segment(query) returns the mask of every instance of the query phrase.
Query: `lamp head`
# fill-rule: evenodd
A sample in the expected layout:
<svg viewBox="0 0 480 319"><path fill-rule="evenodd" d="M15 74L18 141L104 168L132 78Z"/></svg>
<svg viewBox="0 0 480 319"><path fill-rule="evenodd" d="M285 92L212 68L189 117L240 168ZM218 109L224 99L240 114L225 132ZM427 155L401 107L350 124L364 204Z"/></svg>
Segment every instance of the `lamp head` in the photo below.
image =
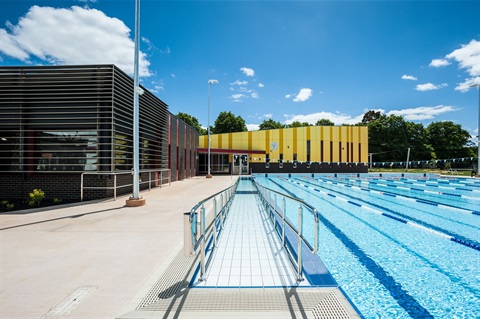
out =
<svg viewBox="0 0 480 319"><path fill-rule="evenodd" d="M218 80L214 79L212 79L208 81L208 84L218 84Z"/></svg>

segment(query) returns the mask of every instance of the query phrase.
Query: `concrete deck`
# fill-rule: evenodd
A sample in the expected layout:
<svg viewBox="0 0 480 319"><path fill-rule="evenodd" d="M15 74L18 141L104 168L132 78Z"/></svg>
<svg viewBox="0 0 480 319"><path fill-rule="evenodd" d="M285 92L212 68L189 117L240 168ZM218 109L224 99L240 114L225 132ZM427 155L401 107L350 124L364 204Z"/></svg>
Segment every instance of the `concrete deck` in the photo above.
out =
<svg viewBox="0 0 480 319"><path fill-rule="evenodd" d="M146 206L132 208L125 206L126 197L102 202L29 213L25 211L20 213L0 214L0 318L38 318L59 317L70 310L69 318L114 318L129 301L144 285L154 272L183 241L183 213L189 211L199 201L231 185L237 178L229 176L216 176L212 179L197 177L176 182L162 188L141 192L147 202ZM77 305L65 299L75 292Z"/></svg>

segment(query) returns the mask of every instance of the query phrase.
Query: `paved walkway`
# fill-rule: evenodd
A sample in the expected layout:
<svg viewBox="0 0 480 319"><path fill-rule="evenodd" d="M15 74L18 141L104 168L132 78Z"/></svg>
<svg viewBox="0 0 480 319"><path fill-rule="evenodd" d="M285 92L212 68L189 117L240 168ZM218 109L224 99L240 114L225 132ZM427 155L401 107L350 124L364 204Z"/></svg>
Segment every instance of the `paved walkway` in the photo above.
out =
<svg viewBox="0 0 480 319"><path fill-rule="evenodd" d="M146 206L135 208L124 207L126 196L116 200L31 213L11 214L0 214L0 318L41 318L47 315L53 315L50 310L56 307L70 295L81 287L91 288L91 293L67 318L114 318L176 247L183 241L183 213L190 210L198 201L227 187L236 180L230 176L216 176L212 179L197 177L173 183L160 189L141 192L147 202ZM63 309L68 311L68 305L64 305Z"/></svg>

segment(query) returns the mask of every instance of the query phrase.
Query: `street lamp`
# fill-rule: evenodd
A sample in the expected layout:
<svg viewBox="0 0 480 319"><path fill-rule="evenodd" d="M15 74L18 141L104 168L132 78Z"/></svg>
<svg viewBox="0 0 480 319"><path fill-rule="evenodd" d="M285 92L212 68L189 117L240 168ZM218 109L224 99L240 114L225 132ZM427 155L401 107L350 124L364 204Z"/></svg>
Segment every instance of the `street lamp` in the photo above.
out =
<svg viewBox="0 0 480 319"><path fill-rule="evenodd" d="M140 26L140 0L135 0L135 36L134 59L134 103L133 108L134 112L133 117L133 167L132 171L133 179L133 194L126 202L126 206L133 207L145 205L145 200L140 196L139 191L140 187L139 182L139 96L145 92L139 86L139 48Z"/></svg>
<svg viewBox="0 0 480 319"><path fill-rule="evenodd" d="M477 135L477 176L480 176L480 83L475 84L471 85L472 88L477 86L479 94L478 109L478 116Z"/></svg>
<svg viewBox="0 0 480 319"><path fill-rule="evenodd" d="M208 166L207 170L208 170L206 178L212 178L212 176L210 173L210 149L211 145L210 134L210 85L213 84L218 84L218 80L212 79L208 81L208 124L207 128L208 136L208 153L207 158L208 162Z"/></svg>

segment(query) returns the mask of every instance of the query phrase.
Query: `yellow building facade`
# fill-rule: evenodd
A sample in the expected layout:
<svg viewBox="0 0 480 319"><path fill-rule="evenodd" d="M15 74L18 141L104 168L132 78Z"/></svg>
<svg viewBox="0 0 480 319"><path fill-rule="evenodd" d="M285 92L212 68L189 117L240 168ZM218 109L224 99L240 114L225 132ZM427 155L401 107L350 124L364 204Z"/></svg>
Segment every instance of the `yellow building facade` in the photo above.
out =
<svg viewBox="0 0 480 319"><path fill-rule="evenodd" d="M221 161L230 165L229 171L234 168L236 158L243 157L243 172L247 166L249 172L275 171L280 168L284 172L291 169L303 170L302 167L309 171L322 172L336 171L340 172L349 171L361 172L366 171L366 164L368 160L368 127L364 126L307 126L309 127L288 128L242 132L219 134L211 134L211 141L210 150L212 163ZM205 154L208 150L208 135L199 136L199 155ZM200 173L203 173L202 166L203 160L200 156ZM214 154L223 154L220 158ZM222 171L226 171L225 165Z"/></svg>

